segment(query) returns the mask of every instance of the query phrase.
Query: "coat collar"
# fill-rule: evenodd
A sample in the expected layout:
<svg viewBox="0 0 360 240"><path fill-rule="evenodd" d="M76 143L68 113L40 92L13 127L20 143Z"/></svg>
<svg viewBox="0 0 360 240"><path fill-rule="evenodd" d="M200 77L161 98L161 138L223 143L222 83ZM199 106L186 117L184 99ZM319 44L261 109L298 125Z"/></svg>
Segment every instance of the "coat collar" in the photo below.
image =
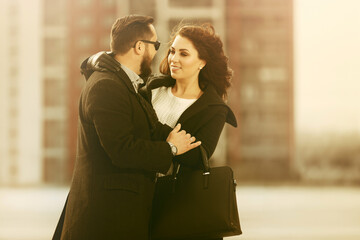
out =
<svg viewBox="0 0 360 240"><path fill-rule="evenodd" d="M135 94L136 94L136 92L134 88L134 84L133 86L132 82L129 77L121 67L119 70L114 73L119 77L119 79L123 81L129 90L131 92Z"/></svg>
<svg viewBox="0 0 360 240"><path fill-rule="evenodd" d="M237 122L234 114L228 105L224 103L224 102L221 98L217 93L215 88L212 84L208 84L208 85L199 99L192 104L189 108L185 110L178 121L183 122L190 118L194 114L210 106L217 106L215 105L226 107L228 110L226 122L235 127L237 127ZM147 91L151 91L151 90L162 86L169 87L173 86L175 84L175 80L169 76L159 75L161 76L155 76L150 79L149 80L146 85Z"/></svg>
<svg viewBox="0 0 360 240"><path fill-rule="evenodd" d="M96 54L95 54L83 61L81 65L81 73L85 76L86 80L88 80L94 71L107 72L113 73L117 75L120 79L120 80L124 82L130 92L136 94L136 92L133 85L131 80L127 73L122 69L121 65L112 55L105 52L100 52Z"/></svg>

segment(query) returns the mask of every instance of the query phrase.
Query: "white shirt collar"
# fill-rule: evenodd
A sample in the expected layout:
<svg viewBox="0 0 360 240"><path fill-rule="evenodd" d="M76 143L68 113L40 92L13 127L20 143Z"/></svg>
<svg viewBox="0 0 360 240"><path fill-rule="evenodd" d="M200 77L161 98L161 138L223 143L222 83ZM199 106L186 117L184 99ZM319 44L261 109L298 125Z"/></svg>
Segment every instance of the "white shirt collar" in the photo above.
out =
<svg viewBox="0 0 360 240"><path fill-rule="evenodd" d="M144 83L143 79L133 71L127 67L121 64L121 67L128 76L132 83L136 92L138 92L138 85Z"/></svg>

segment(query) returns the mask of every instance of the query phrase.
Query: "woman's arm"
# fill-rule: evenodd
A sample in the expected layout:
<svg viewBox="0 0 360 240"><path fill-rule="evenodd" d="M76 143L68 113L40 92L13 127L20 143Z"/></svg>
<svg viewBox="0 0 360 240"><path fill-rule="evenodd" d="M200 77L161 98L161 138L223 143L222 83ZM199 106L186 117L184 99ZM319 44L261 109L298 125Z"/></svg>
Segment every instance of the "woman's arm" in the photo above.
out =
<svg viewBox="0 0 360 240"><path fill-rule="evenodd" d="M227 111L229 111L224 107L220 107L217 113L209 120L195 133L190 132L186 127L185 130L191 134L196 137L196 140L201 141L203 146L207 153L209 158L210 158L215 150L226 120ZM185 166L198 169L202 169L203 167L200 150L199 147L181 155L175 157L176 161Z"/></svg>

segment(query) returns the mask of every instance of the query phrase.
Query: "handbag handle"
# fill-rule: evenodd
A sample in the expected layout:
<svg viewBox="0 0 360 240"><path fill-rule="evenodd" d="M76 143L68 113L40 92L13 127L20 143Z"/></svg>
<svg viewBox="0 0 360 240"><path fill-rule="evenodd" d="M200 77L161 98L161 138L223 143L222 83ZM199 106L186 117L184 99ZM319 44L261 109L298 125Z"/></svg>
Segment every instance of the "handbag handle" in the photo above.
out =
<svg viewBox="0 0 360 240"><path fill-rule="evenodd" d="M207 153L205 149L200 144L199 148L200 147L201 156L203 161L204 170L203 171L203 185L204 189L207 189L209 185L210 166L210 165Z"/></svg>
<svg viewBox="0 0 360 240"><path fill-rule="evenodd" d="M206 150L200 145L199 147L204 168L203 170L203 174L204 178L203 185L204 189L207 189L209 184L210 166L210 165ZM172 192L175 192L177 176L179 172L181 164L178 162L174 161L174 170L172 174L172 182L173 180L172 188Z"/></svg>
<svg viewBox="0 0 360 240"><path fill-rule="evenodd" d="M209 175L210 173L210 165L206 150L204 148L201 144L199 147L201 155L202 161L204 167L203 171L203 175ZM172 174L174 180L177 179L177 176L180 169L180 163L176 162L174 162L174 169L175 169Z"/></svg>
<svg viewBox="0 0 360 240"><path fill-rule="evenodd" d="M202 145L199 146L200 150L203 163L204 169L203 175L207 175L210 174L210 165L206 150L204 148Z"/></svg>

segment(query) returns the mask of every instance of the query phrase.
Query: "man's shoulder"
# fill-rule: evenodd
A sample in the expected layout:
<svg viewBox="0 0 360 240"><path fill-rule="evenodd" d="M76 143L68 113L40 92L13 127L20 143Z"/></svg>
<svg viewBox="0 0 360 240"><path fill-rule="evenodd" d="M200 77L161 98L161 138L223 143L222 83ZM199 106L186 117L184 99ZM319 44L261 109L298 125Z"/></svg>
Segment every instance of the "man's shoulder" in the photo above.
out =
<svg viewBox="0 0 360 240"><path fill-rule="evenodd" d="M98 71L95 71L90 77L87 81L86 84L88 88L91 88L98 84L103 85L114 85L112 84L119 85L123 85L124 83L116 73L107 71L102 72Z"/></svg>
<svg viewBox="0 0 360 240"><path fill-rule="evenodd" d="M95 71L86 82L83 90L82 93L84 95L92 94L96 94L100 92L108 92L109 89L112 92L124 91L125 94L127 88L126 87L124 81L120 79L120 76L113 72L103 71L105 72Z"/></svg>
<svg viewBox="0 0 360 240"><path fill-rule="evenodd" d="M114 72L106 71L95 71L90 77L87 81L87 83L93 83L105 80L117 80L120 78Z"/></svg>

